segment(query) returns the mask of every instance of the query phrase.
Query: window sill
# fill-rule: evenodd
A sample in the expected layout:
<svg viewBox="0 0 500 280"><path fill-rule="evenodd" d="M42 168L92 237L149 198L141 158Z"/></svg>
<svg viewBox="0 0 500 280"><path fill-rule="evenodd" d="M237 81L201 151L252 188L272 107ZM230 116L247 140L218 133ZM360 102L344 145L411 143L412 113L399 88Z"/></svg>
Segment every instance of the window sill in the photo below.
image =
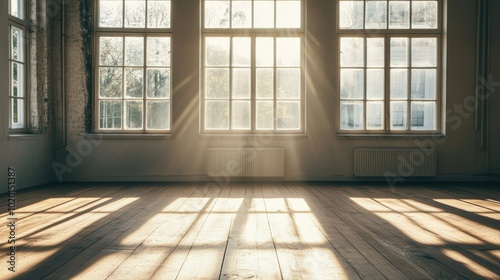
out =
<svg viewBox="0 0 500 280"><path fill-rule="evenodd" d="M158 139L173 138L173 134L172 133L164 134L146 134L148 133L140 134L112 134L96 133L94 134L82 134L85 138L90 139Z"/></svg>
<svg viewBox="0 0 500 280"><path fill-rule="evenodd" d="M277 138L307 138L307 134L305 133L213 133L201 132L199 136L203 139L224 138L228 139L235 138L245 138L249 137L262 138L260 137L265 138L267 137L272 138L276 137Z"/></svg>
<svg viewBox="0 0 500 280"><path fill-rule="evenodd" d="M21 133L10 133L8 136L8 140L32 140L40 138L46 136L43 134L39 134Z"/></svg>
<svg viewBox="0 0 500 280"><path fill-rule="evenodd" d="M430 139L428 138L435 139L445 139L447 136L441 133L433 133L411 134L361 134L337 133L336 136L341 139L397 139Z"/></svg>

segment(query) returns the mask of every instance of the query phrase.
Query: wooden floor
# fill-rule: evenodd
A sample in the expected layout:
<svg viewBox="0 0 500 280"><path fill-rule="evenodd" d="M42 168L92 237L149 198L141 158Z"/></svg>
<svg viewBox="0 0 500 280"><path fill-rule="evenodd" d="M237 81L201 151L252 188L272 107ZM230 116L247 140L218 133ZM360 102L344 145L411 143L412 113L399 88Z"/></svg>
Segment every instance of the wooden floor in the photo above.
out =
<svg viewBox="0 0 500 280"><path fill-rule="evenodd" d="M1 279L249 279L500 279L500 188L493 184L459 184L405 185L392 189L384 185L325 183L234 183L223 186L212 183L124 183L120 184L56 184L17 192L16 253L16 272L9 272L7 260L9 229L1 226ZM7 210L7 199L4 195L0 207ZM8 216L4 213L0 218L6 225Z"/></svg>

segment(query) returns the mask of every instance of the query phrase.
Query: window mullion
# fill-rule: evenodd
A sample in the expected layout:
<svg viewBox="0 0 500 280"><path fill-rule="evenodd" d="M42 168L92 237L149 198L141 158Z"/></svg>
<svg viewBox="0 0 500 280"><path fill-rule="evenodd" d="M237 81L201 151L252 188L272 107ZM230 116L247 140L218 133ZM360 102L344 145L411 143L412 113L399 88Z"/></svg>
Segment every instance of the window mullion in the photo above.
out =
<svg viewBox="0 0 500 280"><path fill-rule="evenodd" d="M256 93L256 36L252 35L250 39L251 49L250 68L251 66L250 72L251 70L251 83L250 81L251 89L250 95L251 101L250 99L251 113L251 130L254 131L256 130L256 104L257 100Z"/></svg>
<svg viewBox="0 0 500 280"><path fill-rule="evenodd" d="M408 56L408 67L407 80L408 78L407 87L407 131L411 131L411 104L412 106L411 99L412 99L411 94L411 84L412 74L411 76L412 68L412 36L410 36L408 42L408 52L407 50Z"/></svg>
<svg viewBox="0 0 500 280"><path fill-rule="evenodd" d="M390 47L391 47L390 43L391 35L384 35L384 51L385 55L384 60L384 112L385 118L384 122L385 126L385 131L386 133L390 132L391 115L390 106L391 102L390 97Z"/></svg>

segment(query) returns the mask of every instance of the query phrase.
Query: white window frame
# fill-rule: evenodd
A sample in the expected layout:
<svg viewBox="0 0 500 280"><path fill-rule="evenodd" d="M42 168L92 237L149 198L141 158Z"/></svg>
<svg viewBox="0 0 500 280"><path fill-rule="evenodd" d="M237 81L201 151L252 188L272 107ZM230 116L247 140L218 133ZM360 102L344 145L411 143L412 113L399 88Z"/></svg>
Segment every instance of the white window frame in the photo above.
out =
<svg viewBox="0 0 500 280"><path fill-rule="evenodd" d="M232 28L230 19L228 28L205 28L205 0L201 0L201 7L202 40L201 45L201 68L200 73L201 77L200 104L200 133L203 135L227 135L231 136L246 135L261 135L265 134L284 135L301 135L305 134L305 121L306 117L305 110L305 51L305 41L304 37L305 23L305 0L300 1L301 12L300 19L300 27L296 28L259 28L255 27L245 28ZM207 129L205 123L205 106L207 99L205 95L205 69L212 66L205 66L205 39L211 37L224 37L232 39L242 37L251 39L251 63L249 67L251 72L251 83L250 102L251 112L250 129L231 129L232 117L232 103L233 99L231 93L231 73L230 76L229 97L223 100L228 100L230 108L229 115L229 128L221 130L211 129ZM291 130L285 129L278 129L277 122L277 102L286 99L278 99L276 95L277 80L276 71L277 68L283 68L276 65L276 38L299 38L300 42L300 67L300 88L300 99L294 100L300 102L300 128ZM256 71L258 67L256 65L256 39L261 37L274 38L274 65L268 68L273 68L274 90L274 97L265 101L273 101L274 106L273 115L273 129L256 129L256 106L257 102L256 91ZM230 42L230 62L232 57L232 42ZM274 24L276 27L276 7L274 10ZM234 66L230 63L226 68L231 70ZM251 0L253 13L253 2L258 0ZM273 0L275 7L277 0ZM230 7L230 16L232 12ZM229 0L231 7L231 0Z"/></svg>
<svg viewBox="0 0 500 280"><path fill-rule="evenodd" d="M125 27L125 8L123 8L122 23L122 27L102 27L99 25L100 15L100 4L101 0L96 0L94 8L95 14L94 51L94 76L93 129L94 133L113 134L170 134L172 130L172 102L173 98L172 93L172 78L173 72L172 57L172 14L170 14L170 19L169 27L156 27L148 28L147 25L148 20L147 16L148 0L145 0L146 13L145 18L145 27ZM99 92L99 74L100 64L99 60L100 54L99 43L101 37L140 37L144 39L144 50L143 66L133 66L133 68L139 68L143 70L143 94L142 98L135 98L127 99L125 96L125 85L124 74L125 64L115 67L123 69L122 84L122 94L121 98L101 98ZM169 38L170 42L169 60L169 66L164 68L168 68L170 72L169 86L170 90L168 99L160 99L148 98L146 90L147 82L147 76L146 72L148 68L158 68L157 66L147 66L147 41L148 37L154 37ZM104 129L100 128L100 110L99 101L108 100L121 101L122 106L121 125L121 129ZM156 100L169 101L168 129L147 129L147 101L153 101ZM125 104L125 100L136 101L142 101L142 129L126 129ZM172 1L169 1L170 7L170 13L172 12ZM121 0L124 6L126 1ZM124 57L124 49L122 53Z"/></svg>
<svg viewBox="0 0 500 280"><path fill-rule="evenodd" d="M444 101L443 79L443 0L437 0L437 27L434 29L411 28L411 24L412 2L417 0L409 0L410 4L410 8L409 29L389 29L388 15L389 5L387 3L387 20L385 29L344 29L340 28L340 3L344 0L337 0L336 13L337 45L336 66L337 72L336 81L337 79L336 110L336 133L340 136L434 136L443 135L443 99ZM411 116L411 70L419 68L411 66L411 53L408 54L409 60L408 70L407 109L407 128L404 130L391 130L390 85L390 38L409 38L410 44L408 52L411 52L411 38L436 38L437 42L437 46L436 67L429 68L436 68L435 130L412 130L411 125L412 121ZM365 86L363 102L364 106L363 115L364 129L358 130L345 130L341 129L341 101L343 100L340 95L341 89L341 67L340 62L341 58L340 45L342 37L350 37L365 38L366 45L366 38L384 38L384 98L383 129L379 130L370 130L366 128L366 107L367 100L366 95L366 46L365 49L365 66L360 68L365 69ZM366 5L363 11L363 28L366 24L365 19ZM369 0L356 0L359 2L369 2Z"/></svg>

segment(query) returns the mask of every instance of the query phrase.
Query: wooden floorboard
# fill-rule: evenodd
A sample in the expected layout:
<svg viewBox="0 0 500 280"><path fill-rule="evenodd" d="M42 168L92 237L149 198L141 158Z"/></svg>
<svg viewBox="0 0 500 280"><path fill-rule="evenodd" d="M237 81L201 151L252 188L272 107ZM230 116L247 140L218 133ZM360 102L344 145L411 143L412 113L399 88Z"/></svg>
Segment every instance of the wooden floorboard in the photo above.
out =
<svg viewBox="0 0 500 280"><path fill-rule="evenodd" d="M403 184L395 188L380 184L349 183L249 182L193 182L189 183L65 183L41 186L17 192L15 267L16 272L9 272L8 255L11 245L6 242L10 234L8 213L0 213L5 225L0 228L1 245L0 279L294 279L500 279L500 189L493 183L463 183ZM7 209L7 198L0 202L1 209Z"/></svg>

